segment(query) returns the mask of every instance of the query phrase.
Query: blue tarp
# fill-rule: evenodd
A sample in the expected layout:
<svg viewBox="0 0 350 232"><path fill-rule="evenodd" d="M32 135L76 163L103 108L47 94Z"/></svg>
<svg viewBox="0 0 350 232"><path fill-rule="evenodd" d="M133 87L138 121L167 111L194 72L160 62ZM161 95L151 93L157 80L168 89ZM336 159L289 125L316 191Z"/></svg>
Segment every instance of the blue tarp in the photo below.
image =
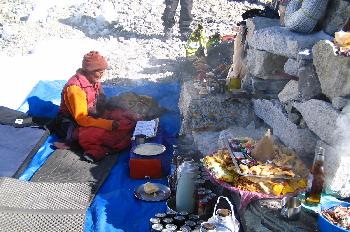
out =
<svg viewBox="0 0 350 232"><path fill-rule="evenodd" d="M165 202L146 202L138 200L134 197L134 189L141 184L145 183L147 180L137 180L129 178L129 151L124 151L120 156L120 158L111 171L105 182L100 189L87 211L85 231L128 231L133 232L148 231L148 219L158 212L164 212L166 208ZM110 97L125 92L131 91L136 93L154 97L162 107L167 108L168 112L163 115L160 119L160 123L166 144L169 146L173 143L175 138L179 131L180 125L180 115L178 107L178 102L180 90L180 86L178 82L161 83L139 81L137 85L121 86L104 86L105 94ZM66 81L40 81L29 95L19 110L38 116L53 117L57 112L61 91ZM23 180L29 180L41 166L53 151L50 146L57 138L51 135L46 142L35 156L29 166L19 178ZM152 180L151 181L166 184L166 179Z"/></svg>

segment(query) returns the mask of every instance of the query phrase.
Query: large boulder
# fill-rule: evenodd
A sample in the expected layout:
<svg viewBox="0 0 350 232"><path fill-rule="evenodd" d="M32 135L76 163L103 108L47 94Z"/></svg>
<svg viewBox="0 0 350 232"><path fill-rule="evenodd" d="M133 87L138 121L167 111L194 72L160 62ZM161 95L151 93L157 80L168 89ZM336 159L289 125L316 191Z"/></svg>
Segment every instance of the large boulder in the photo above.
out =
<svg viewBox="0 0 350 232"><path fill-rule="evenodd" d="M253 92L255 93L259 93L266 94L275 95L276 98L277 96L277 95L285 86L289 81L289 79L283 78L277 79L273 79L267 80L256 77L252 75L251 79L252 81Z"/></svg>
<svg viewBox="0 0 350 232"><path fill-rule="evenodd" d="M246 20L247 30L247 39L250 39L255 31L265 28L276 26L278 26L280 25L280 21L278 19L274 19L266 17L262 17L259 16L255 17L249 18Z"/></svg>
<svg viewBox="0 0 350 232"><path fill-rule="evenodd" d="M303 34L292 32L285 27L275 26L271 26L273 27L268 27L253 31L251 37L247 37L248 45L253 48L270 52L279 55L291 58L297 59L299 53L307 50L311 50L314 44L320 40L324 40L331 39L331 37L322 31L311 34ZM313 57L309 57L310 60Z"/></svg>
<svg viewBox="0 0 350 232"><path fill-rule="evenodd" d="M186 81L182 86L179 103L179 107L183 118L181 128L180 134L190 134L194 131L205 130L221 130L233 125L247 126L252 120L254 116L251 104L248 99L236 100L232 99L229 95L221 94L200 96L198 91L194 86L192 81Z"/></svg>
<svg viewBox="0 0 350 232"><path fill-rule="evenodd" d="M299 64L296 59L290 58L289 58L285 64L284 67L284 72L288 74L293 76L297 76L298 74Z"/></svg>
<svg viewBox="0 0 350 232"><path fill-rule="evenodd" d="M288 103L286 102L293 101L299 99L298 85L298 81L292 80L290 80L285 86L281 92L278 95L279 100L283 103Z"/></svg>
<svg viewBox="0 0 350 232"><path fill-rule="evenodd" d="M285 145L295 150L299 155L303 159L308 162L313 158L314 149L316 144L317 138L309 129L301 129L296 125L289 120L287 116L283 112L283 107L277 100L271 101L258 99L253 101L254 110L257 116L264 120L264 122L270 126L273 130L273 134L279 138Z"/></svg>
<svg viewBox="0 0 350 232"><path fill-rule="evenodd" d="M300 112L308 127L312 131L319 137L324 141L329 144L334 144L334 131L336 128L336 122L341 113L334 109L331 104L324 101L319 100L315 99L310 100L302 103L298 103L296 102L292 105Z"/></svg>
<svg viewBox="0 0 350 232"><path fill-rule="evenodd" d="M341 97L336 97L332 99L332 106L337 110L341 110L347 105L350 103L350 99L349 98Z"/></svg>
<svg viewBox="0 0 350 232"><path fill-rule="evenodd" d="M315 97L316 96L320 95L322 92L320 84L320 83L314 67L311 62L310 64L301 67L298 71L299 83L298 87L298 91L300 95L304 100L308 100Z"/></svg>
<svg viewBox="0 0 350 232"><path fill-rule="evenodd" d="M319 42L313 47L312 51L314 59L313 58L313 63L316 69L317 74L320 82L322 91L327 97L331 98L342 96L346 96L350 95L350 57L339 56L334 53L334 49L332 43L324 40Z"/></svg>
<svg viewBox="0 0 350 232"><path fill-rule="evenodd" d="M346 26L350 16L350 2L346 0L333 0L329 3L326 14L323 21L322 26L323 30L330 35L334 36L334 33L341 30Z"/></svg>
<svg viewBox="0 0 350 232"><path fill-rule="evenodd" d="M278 79L279 77L275 75L273 75L277 72L283 72L284 70L284 65L286 62L288 58L281 56L273 54L269 52L253 49L248 49L247 54L247 67L250 73L257 77L264 79Z"/></svg>

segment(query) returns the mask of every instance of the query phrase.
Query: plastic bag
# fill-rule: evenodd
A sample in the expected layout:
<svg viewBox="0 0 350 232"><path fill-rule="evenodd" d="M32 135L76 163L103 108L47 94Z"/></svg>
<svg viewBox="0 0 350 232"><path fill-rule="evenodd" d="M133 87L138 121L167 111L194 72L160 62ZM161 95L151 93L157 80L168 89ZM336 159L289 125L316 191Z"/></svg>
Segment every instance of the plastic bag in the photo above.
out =
<svg viewBox="0 0 350 232"><path fill-rule="evenodd" d="M259 140L252 151L252 155L254 159L265 162L265 161L273 159L274 154L273 143L272 139L271 138L271 133L269 128L263 138Z"/></svg>

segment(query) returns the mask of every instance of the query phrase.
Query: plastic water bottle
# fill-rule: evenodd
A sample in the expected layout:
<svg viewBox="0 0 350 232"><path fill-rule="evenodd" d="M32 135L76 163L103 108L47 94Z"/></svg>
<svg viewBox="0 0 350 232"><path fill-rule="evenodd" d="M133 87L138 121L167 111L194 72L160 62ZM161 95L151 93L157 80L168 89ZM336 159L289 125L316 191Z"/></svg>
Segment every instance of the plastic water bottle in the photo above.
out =
<svg viewBox="0 0 350 232"><path fill-rule="evenodd" d="M184 211L189 213L193 213L195 209L195 179L197 175L197 170L195 166L193 161L184 161L180 166L178 169L178 180L176 190L176 210L179 212Z"/></svg>

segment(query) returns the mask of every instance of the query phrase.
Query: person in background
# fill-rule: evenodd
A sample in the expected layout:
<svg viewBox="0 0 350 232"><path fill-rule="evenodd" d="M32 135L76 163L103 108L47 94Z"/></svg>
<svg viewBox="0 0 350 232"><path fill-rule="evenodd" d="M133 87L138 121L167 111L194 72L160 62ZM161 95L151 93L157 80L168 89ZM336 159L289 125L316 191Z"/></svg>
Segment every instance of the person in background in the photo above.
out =
<svg viewBox="0 0 350 232"><path fill-rule="evenodd" d="M186 41L190 35L192 31L190 27L193 17L191 12L192 10L193 0L165 0L165 9L162 16L163 23L164 29L164 35L165 39L169 39L172 37L173 33L173 27L175 24L175 16L177 7L180 1L181 8L180 11L179 27L180 33L180 38L182 41Z"/></svg>
<svg viewBox="0 0 350 232"><path fill-rule="evenodd" d="M108 66L106 59L96 51L91 51L84 55L81 68L77 70L76 74L68 80L63 89L61 95L61 103L59 108L59 112L55 120L53 130L63 141L63 143L56 143L58 148L69 148L77 143L83 148L84 152L83 156L87 161L92 162L100 160L109 153L121 150L129 146L133 130L137 120L135 116L127 112L122 112L119 108L109 112L103 110L106 99L100 82ZM99 110L97 110L97 106L101 106Z"/></svg>

